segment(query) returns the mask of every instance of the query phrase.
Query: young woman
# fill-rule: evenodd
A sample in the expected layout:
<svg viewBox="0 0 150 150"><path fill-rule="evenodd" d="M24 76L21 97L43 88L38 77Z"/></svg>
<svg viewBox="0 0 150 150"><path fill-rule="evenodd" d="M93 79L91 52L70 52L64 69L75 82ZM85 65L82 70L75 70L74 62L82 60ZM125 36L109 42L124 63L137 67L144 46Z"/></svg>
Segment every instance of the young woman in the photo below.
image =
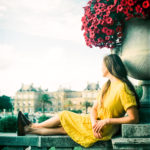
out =
<svg viewBox="0 0 150 150"><path fill-rule="evenodd" d="M116 134L120 127L120 124L139 123L138 107L139 109L139 100L137 95L133 86L127 77L127 72L119 56L115 54L111 54L104 57L102 65L102 69L103 77L107 77L108 81L103 85L102 90L98 93L96 101L93 106L90 114L83 115L74 113L69 111L63 111L59 112L56 116L49 119L41 123L32 123L28 126L25 127L25 133L42 135L67 134L76 142L84 147L88 147L92 145L96 142L102 140L109 140L115 134ZM125 117L125 112L127 114Z"/></svg>

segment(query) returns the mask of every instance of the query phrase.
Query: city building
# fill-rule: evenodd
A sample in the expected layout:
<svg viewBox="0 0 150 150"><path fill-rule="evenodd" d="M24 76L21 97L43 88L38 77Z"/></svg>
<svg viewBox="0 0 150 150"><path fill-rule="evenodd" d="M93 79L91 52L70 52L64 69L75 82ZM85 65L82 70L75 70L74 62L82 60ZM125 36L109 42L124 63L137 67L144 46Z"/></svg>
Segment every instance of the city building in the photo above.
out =
<svg viewBox="0 0 150 150"><path fill-rule="evenodd" d="M44 112L47 113L54 114L60 111L65 110L72 110L76 111L81 110L82 113L89 113L94 101L95 101L98 93L100 89L99 87L99 83L87 83L87 84L86 88L82 91L74 91L70 89L62 88L57 89L59 90L52 92L47 91L49 90L43 90L40 88L36 88L32 85L34 84L29 85L25 85L23 84L21 88L17 91L15 96L14 99L14 112L16 115L18 111L21 110L22 112L32 114L38 112L42 112L43 107L43 104L41 100L42 95L45 94L49 95L51 103L46 103L44 107Z"/></svg>
<svg viewBox="0 0 150 150"><path fill-rule="evenodd" d="M36 88L32 85L34 84L28 85L26 85L22 84L22 86L16 93L14 99L14 114L17 114L20 109L23 113L28 113L32 114L38 111L41 111L42 109L41 103L40 99L41 101L41 95L45 92L40 88Z"/></svg>

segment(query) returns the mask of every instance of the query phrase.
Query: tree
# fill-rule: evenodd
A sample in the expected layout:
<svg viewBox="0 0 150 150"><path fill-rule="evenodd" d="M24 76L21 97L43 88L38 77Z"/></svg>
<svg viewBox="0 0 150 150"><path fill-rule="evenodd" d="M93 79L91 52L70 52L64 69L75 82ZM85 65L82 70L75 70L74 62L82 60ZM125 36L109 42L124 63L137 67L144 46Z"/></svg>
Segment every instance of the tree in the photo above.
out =
<svg viewBox="0 0 150 150"><path fill-rule="evenodd" d="M4 96L0 96L0 109L2 112L4 108L5 109L8 111L10 108L12 111L13 107L13 106L11 102L11 98L7 96L3 95Z"/></svg>
<svg viewBox="0 0 150 150"><path fill-rule="evenodd" d="M85 105L86 111L86 115L87 113L88 107L91 107L92 105L92 103L87 101L86 100L83 104L84 107Z"/></svg>
<svg viewBox="0 0 150 150"><path fill-rule="evenodd" d="M42 94L40 101L41 101L42 105L42 112L44 115L45 111L45 104L48 104L52 105L52 101L50 100L54 97L50 97L48 94Z"/></svg>

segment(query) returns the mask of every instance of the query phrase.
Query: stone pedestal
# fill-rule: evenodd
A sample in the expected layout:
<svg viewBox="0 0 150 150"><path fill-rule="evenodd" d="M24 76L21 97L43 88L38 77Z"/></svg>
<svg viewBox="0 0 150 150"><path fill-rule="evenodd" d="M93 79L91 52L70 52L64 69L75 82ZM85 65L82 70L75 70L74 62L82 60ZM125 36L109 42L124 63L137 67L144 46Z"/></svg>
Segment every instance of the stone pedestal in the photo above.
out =
<svg viewBox="0 0 150 150"><path fill-rule="evenodd" d="M121 52L114 52L117 53L121 57L126 68L129 76L135 79L140 80L139 85L141 85L143 89L143 95L140 101L141 109L140 107L139 113L140 123L138 124L122 124L122 129L120 137L116 137L112 139L113 147L113 149L127 149L131 150L132 149L141 150L150 149L150 20L146 20L134 18L126 22L124 29L124 39L123 44L120 48ZM113 50L116 51L116 49Z"/></svg>

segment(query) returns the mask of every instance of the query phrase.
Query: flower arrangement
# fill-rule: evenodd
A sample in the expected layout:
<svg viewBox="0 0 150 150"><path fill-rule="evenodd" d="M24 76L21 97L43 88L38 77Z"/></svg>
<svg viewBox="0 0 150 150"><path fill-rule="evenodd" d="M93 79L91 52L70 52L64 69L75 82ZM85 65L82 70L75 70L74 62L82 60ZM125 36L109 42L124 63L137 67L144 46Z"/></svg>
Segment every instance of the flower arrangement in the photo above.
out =
<svg viewBox="0 0 150 150"><path fill-rule="evenodd" d="M142 18L144 19L150 17L150 0L90 0L84 8L84 15L81 20L82 22L82 30L84 30L84 35L87 46L91 47L94 46L101 48L105 47L110 48L114 48L120 46L122 41L124 23L132 18L139 17L137 18Z"/></svg>

